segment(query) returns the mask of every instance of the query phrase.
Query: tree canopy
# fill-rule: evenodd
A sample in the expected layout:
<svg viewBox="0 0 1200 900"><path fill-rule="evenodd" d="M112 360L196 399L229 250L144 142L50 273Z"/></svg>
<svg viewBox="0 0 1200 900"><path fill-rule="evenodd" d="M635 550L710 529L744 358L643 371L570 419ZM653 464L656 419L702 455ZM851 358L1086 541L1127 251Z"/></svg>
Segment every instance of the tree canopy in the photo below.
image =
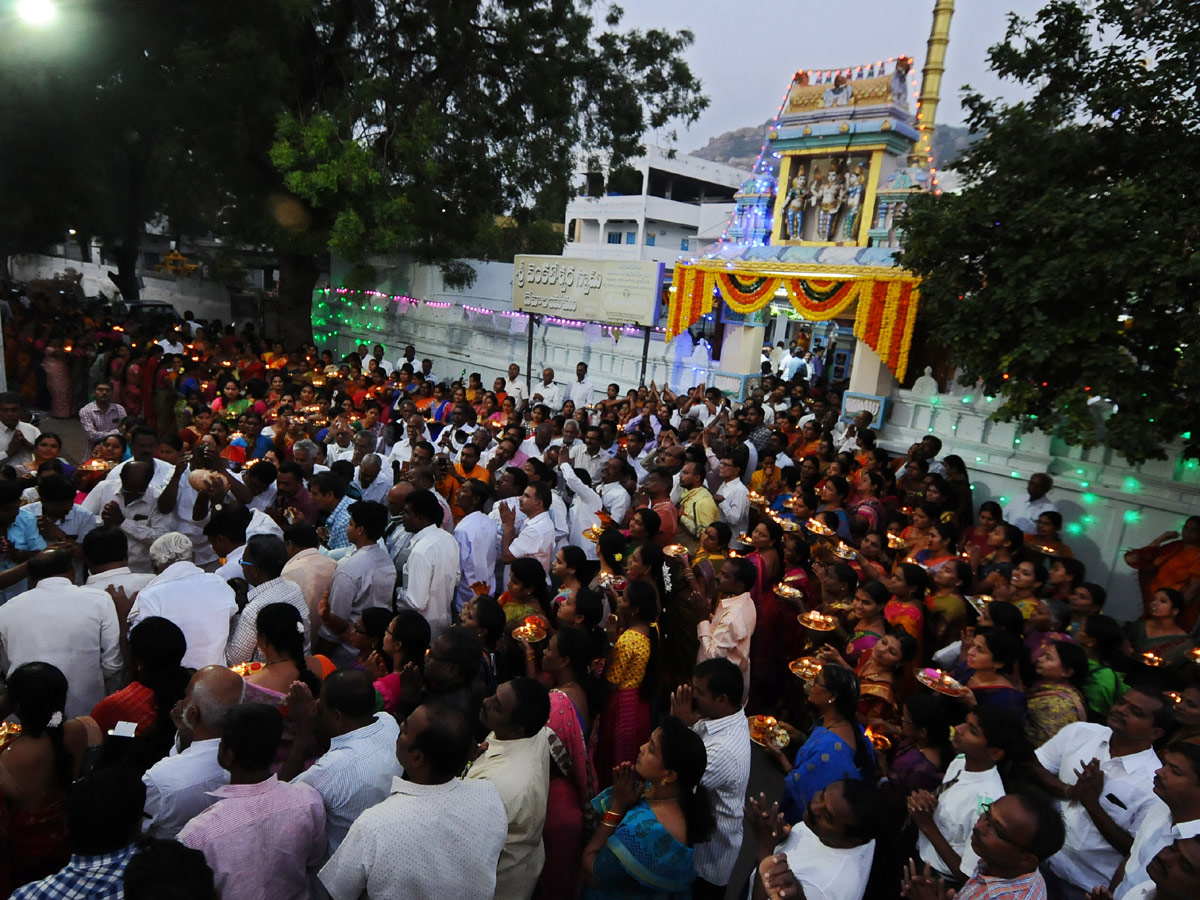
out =
<svg viewBox="0 0 1200 900"><path fill-rule="evenodd" d="M1012 17L1005 40L990 50L991 69L1030 88L1031 98L1009 105L967 90L968 125L981 136L954 166L965 178L962 193L920 197L909 208L902 265L922 277L923 310L933 339L949 351L964 384L978 381L1000 401L996 418L1023 421L1080 446L1104 441L1131 462L1165 457L1164 446L1184 434L1192 454L1200 444L1200 321L1197 293L1199 209L1193 201L1195 169L1200 163L1200 110L1195 73L1200 70L1200 6L1190 0L1052 0L1031 21Z"/></svg>
<svg viewBox="0 0 1200 900"><path fill-rule="evenodd" d="M693 41L687 30L621 30L622 10L610 5L598 22L592 0L265 0L249 5L231 0L180 0L166 16L138 16L130 3L81 0L71 8L96 39L30 60L31 47L6 41L2 73L20 87L7 98L3 142L20 148L21 167L37 171L41 199L23 189L20 172L6 178L27 229L0 235L0 249L24 246L35 219L43 232L60 233L69 224L101 236L109 248L136 243L134 232L156 216L167 215L184 234L208 232L235 242L275 249L281 264L281 300L291 324L308 302L321 254L332 251L356 263L376 253L408 252L420 260L444 264L451 277L468 281L473 273L451 264L458 256L544 245L558 240L538 219L558 220L578 153L604 157L614 165L641 152L644 134L695 120L708 103L681 54ZM58 153L39 155L37 135L65 126L88 133L89 143L69 143ZM55 185L74 185L69 202L58 203Z"/></svg>

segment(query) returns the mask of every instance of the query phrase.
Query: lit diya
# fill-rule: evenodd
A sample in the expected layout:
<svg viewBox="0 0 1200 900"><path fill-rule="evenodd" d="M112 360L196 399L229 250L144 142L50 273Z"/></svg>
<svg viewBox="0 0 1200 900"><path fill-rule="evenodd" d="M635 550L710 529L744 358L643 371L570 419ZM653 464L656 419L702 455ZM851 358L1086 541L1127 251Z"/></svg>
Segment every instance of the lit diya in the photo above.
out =
<svg viewBox="0 0 1200 900"><path fill-rule="evenodd" d="M763 747L773 746L781 749L787 746L791 739L786 729L781 726L774 717L759 715L748 718L751 740Z"/></svg>
<svg viewBox="0 0 1200 900"><path fill-rule="evenodd" d="M795 675L806 681L813 681L819 674L824 664L818 658L809 656L795 659L788 664L789 670Z"/></svg>
<svg viewBox="0 0 1200 900"><path fill-rule="evenodd" d="M942 694L954 697L962 696L967 689L959 682L939 669L923 668L916 673L917 680L922 684Z"/></svg>
<svg viewBox="0 0 1200 900"><path fill-rule="evenodd" d="M748 496L749 498L749 503L753 506L766 506L766 497L755 491L750 491Z"/></svg>
<svg viewBox="0 0 1200 900"><path fill-rule="evenodd" d="M1162 657L1157 655L1152 652L1145 652L1141 654L1143 664L1149 667L1160 667L1166 665L1165 661Z"/></svg>
<svg viewBox="0 0 1200 900"><path fill-rule="evenodd" d="M820 536L831 537L836 533L821 521L815 517L809 519L806 523L806 528L811 532Z"/></svg>
<svg viewBox="0 0 1200 900"><path fill-rule="evenodd" d="M677 544L670 544L663 548L663 552L666 556L677 559L686 557L687 553L687 549L684 545L675 543Z"/></svg>
<svg viewBox="0 0 1200 900"><path fill-rule="evenodd" d="M742 544L748 545L752 545L752 541L751 536L745 533L742 533L737 536L737 541Z"/></svg>
<svg viewBox="0 0 1200 900"><path fill-rule="evenodd" d="M888 548L893 550L900 549L907 546L907 542L900 536L892 533L888 533L887 538Z"/></svg>
<svg viewBox="0 0 1200 900"><path fill-rule="evenodd" d="M512 633L515 638L532 643L536 643L544 639L547 634L547 627L545 622L540 616L532 615L525 618L522 624L514 628Z"/></svg>
<svg viewBox="0 0 1200 900"><path fill-rule="evenodd" d="M1188 651L1187 655L1190 661L1197 664L1200 664L1200 647L1198 647Z"/></svg>
<svg viewBox="0 0 1200 900"><path fill-rule="evenodd" d="M107 471L113 467L113 463L111 461L95 458L82 463L78 468L83 471L88 472L100 472Z"/></svg>
<svg viewBox="0 0 1200 900"><path fill-rule="evenodd" d="M1061 555L1058 549L1048 545L1034 545L1034 549L1044 555L1055 557L1057 557Z"/></svg>
<svg viewBox="0 0 1200 900"><path fill-rule="evenodd" d="M833 550L834 554L838 557L844 560L852 560L855 556L855 550L843 541L839 541Z"/></svg>
<svg viewBox="0 0 1200 900"><path fill-rule="evenodd" d="M22 733L22 727L20 723L6 722L0 722L0 748L1 750Z"/></svg>
<svg viewBox="0 0 1200 900"><path fill-rule="evenodd" d="M798 532L801 527L799 523L794 520L780 517L775 520L783 531L788 532Z"/></svg>
<svg viewBox="0 0 1200 900"><path fill-rule="evenodd" d="M626 579L611 573L606 573L602 572L597 577L597 581L602 588L611 588L616 591L624 590L626 586Z"/></svg>
<svg viewBox="0 0 1200 900"><path fill-rule="evenodd" d="M871 742L876 751L885 752L892 747L892 741L886 735L872 731L869 727L865 729L865 735Z"/></svg>
<svg viewBox="0 0 1200 900"><path fill-rule="evenodd" d="M1171 700L1173 704L1178 704L1183 701L1182 695L1177 692L1173 691L1168 691L1163 695Z"/></svg>
<svg viewBox="0 0 1200 900"><path fill-rule="evenodd" d="M230 667L235 673L244 678L249 675L257 672L264 668L264 663L260 662L245 662Z"/></svg>
<svg viewBox="0 0 1200 900"><path fill-rule="evenodd" d="M597 542L601 533L601 530L599 526L592 526L582 531L582 535L590 541Z"/></svg>
<svg viewBox="0 0 1200 900"><path fill-rule="evenodd" d="M833 631L836 627L837 623L834 616L824 614L814 611L808 611L797 616L797 620L804 628L814 631L824 632Z"/></svg>
<svg viewBox="0 0 1200 900"><path fill-rule="evenodd" d="M798 588L782 582L775 586L774 592L778 597L794 601L798 601L804 598L804 592Z"/></svg>

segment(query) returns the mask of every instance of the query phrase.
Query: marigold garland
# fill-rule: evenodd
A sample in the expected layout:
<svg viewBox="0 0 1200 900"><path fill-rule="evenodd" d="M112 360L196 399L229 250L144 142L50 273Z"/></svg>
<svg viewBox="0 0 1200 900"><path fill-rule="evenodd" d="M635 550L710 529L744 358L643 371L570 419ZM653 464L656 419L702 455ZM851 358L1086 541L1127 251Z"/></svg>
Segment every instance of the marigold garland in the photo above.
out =
<svg viewBox="0 0 1200 900"><path fill-rule="evenodd" d="M784 288L793 308L809 321L827 321L836 317L857 301L853 330L856 336L874 350L900 381L905 377L919 300L918 282L914 278L880 267L863 270L862 276L843 280L797 276L762 275L752 270L731 271L723 264L715 263L708 266L677 264L674 277L675 290L668 311L667 340L671 340L712 310L714 292L718 292L729 307L740 314L753 313L768 305L779 289Z"/></svg>

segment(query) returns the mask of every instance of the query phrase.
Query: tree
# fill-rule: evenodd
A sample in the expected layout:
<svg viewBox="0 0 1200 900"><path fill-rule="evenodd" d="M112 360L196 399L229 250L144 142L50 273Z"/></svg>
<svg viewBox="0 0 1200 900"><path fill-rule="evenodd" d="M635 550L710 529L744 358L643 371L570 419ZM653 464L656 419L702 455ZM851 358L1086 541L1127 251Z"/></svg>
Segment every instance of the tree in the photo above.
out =
<svg viewBox="0 0 1200 900"><path fill-rule="evenodd" d="M967 94L968 125L980 137L954 166L965 177L962 193L923 196L910 205L901 264L922 277L923 314L935 339L949 351L964 383L978 380L1001 401L995 418L1025 422L1080 446L1104 441L1132 463L1165 456L1164 445L1184 434L1191 454L1200 446L1200 321L1197 306L1199 210L1193 202L1195 169L1200 163L1200 106L1196 101L1195 72L1200 70L1200 8L1191 0L1092 1L1052 0L1031 21L1012 17L1005 40L990 50L991 69L1032 89L1031 99L1014 105Z"/></svg>
<svg viewBox="0 0 1200 900"><path fill-rule="evenodd" d="M453 264L454 259L500 243L543 247L548 235L530 222L539 192L564 192L577 152L605 155L615 165L641 152L642 134L678 119L690 124L708 104L680 53L693 41L689 31L617 31L623 12L613 5L601 27L592 19L590 0L498 0L446 3L441 0L377 3L316 2L306 26L304 67L295 98L282 112L270 158L281 176L294 223L276 237L281 256L280 302L294 324L307 309L316 277L315 254L325 248L357 263L376 253L408 252L421 261L442 264L446 276L469 283L474 271ZM497 235L497 216L512 216L520 234Z"/></svg>

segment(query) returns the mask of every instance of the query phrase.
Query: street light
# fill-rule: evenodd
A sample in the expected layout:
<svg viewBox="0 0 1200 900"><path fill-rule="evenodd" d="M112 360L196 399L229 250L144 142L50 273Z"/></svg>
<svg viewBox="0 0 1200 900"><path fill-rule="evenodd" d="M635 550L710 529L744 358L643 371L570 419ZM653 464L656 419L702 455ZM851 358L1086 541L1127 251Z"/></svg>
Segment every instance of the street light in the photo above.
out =
<svg viewBox="0 0 1200 900"><path fill-rule="evenodd" d="M57 19L59 10L54 0L17 0L15 11L18 19L27 24L37 27L44 27L50 25Z"/></svg>

